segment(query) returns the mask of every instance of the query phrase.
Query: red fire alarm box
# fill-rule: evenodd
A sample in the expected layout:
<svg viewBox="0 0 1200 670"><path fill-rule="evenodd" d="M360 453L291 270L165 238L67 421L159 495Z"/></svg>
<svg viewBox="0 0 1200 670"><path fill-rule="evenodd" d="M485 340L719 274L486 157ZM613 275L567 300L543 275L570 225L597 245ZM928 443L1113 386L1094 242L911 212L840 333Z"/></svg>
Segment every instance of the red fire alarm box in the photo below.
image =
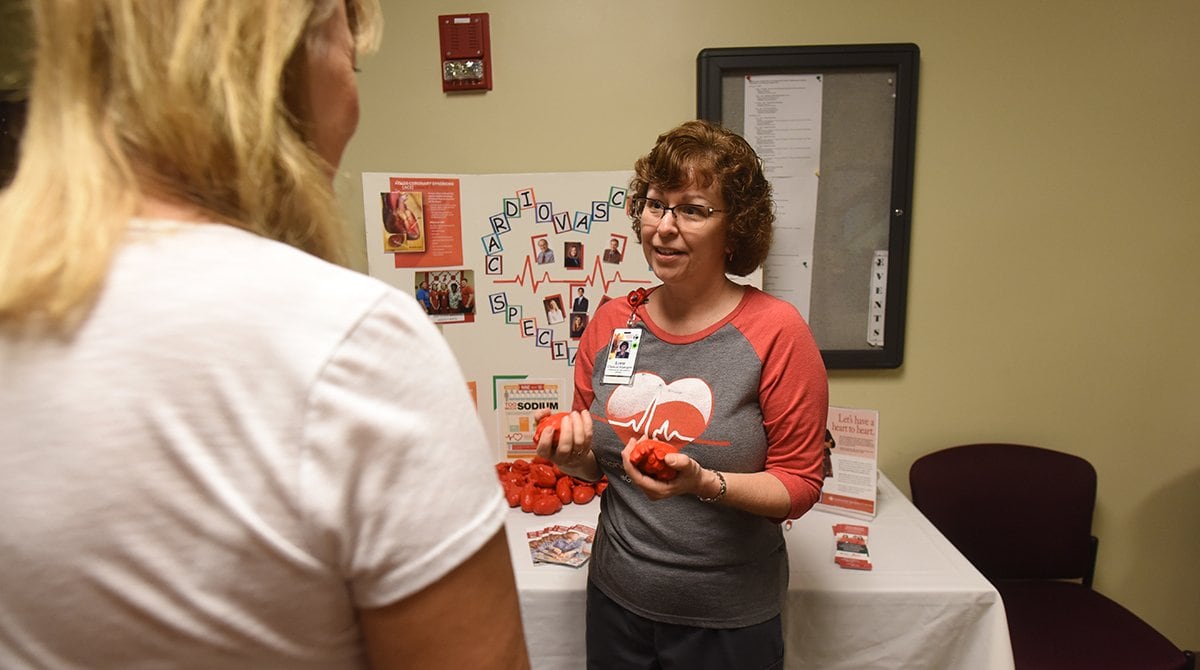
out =
<svg viewBox="0 0 1200 670"><path fill-rule="evenodd" d="M442 87L445 92L492 89L492 65L490 53L489 16L486 12L470 14L440 15L438 19L442 69Z"/></svg>

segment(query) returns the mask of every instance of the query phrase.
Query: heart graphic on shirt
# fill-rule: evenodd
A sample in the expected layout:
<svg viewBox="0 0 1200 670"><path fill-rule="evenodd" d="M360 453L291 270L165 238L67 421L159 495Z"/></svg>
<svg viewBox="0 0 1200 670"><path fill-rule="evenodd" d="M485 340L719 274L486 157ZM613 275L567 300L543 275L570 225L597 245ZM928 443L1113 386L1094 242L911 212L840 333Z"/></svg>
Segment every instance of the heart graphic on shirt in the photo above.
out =
<svg viewBox="0 0 1200 670"><path fill-rule="evenodd" d="M618 387L609 398L606 410L609 423L624 444L632 437L647 437L682 446L692 442L704 432L711 419L713 404L712 390L706 382L697 378L686 378L667 383L660 377L651 373L641 372L634 375L630 384Z"/></svg>

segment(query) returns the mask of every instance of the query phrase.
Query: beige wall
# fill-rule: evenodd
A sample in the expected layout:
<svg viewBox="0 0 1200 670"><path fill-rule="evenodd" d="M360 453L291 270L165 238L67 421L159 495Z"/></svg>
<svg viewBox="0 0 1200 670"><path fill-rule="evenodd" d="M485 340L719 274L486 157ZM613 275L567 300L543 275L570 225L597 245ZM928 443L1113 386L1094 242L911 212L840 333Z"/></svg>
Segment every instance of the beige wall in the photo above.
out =
<svg viewBox="0 0 1200 670"><path fill-rule="evenodd" d="M339 187L346 216L361 246L361 171L490 173L627 169L660 131L695 115L695 56L704 47L916 42L922 50L906 360L900 371L832 372L832 402L881 412L881 468L905 490L911 461L932 449L972 441L1017 441L1078 453L1094 463L1101 477L1095 530L1101 539L1097 587L1149 620L1181 647L1200 648L1200 506L1200 356L1194 348L1200 320L1196 257L1200 254L1200 92L1195 34L1200 8L1193 0L956 2L931 0L720 0L481 0L449 6L433 0L384 0L387 26L382 52L362 63L362 124L345 160ZM450 11L491 13L495 89L484 95L443 96L439 86L436 15Z"/></svg>

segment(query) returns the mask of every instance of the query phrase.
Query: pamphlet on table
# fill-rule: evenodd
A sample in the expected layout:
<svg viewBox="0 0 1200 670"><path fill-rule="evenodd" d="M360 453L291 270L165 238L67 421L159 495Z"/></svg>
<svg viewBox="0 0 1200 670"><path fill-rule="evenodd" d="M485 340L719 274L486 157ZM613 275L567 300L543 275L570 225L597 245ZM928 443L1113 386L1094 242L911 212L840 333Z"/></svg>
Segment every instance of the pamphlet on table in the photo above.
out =
<svg viewBox="0 0 1200 670"><path fill-rule="evenodd" d="M835 543L834 561L839 566L846 569L869 570L873 568L868 548L869 529L868 525L839 523L832 525Z"/></svg>
<svg viewBox="0 0 1200 670"><path fill-rule="evenodd" d="M531 558L535 564L556 564L579 568L589 560L596 528L585 524L576 524L569 526L557 524L540 528L534 528L527 531L526 535L530 550Z"/></svg>

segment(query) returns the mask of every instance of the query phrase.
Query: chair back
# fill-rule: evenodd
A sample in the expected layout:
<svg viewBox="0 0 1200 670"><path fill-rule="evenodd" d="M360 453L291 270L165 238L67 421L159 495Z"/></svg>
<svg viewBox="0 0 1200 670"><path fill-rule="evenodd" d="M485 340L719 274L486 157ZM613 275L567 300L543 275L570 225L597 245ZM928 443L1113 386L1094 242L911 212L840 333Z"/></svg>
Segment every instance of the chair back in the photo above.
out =
<svg viewBox="0 0 1200 670"><path fill-rule="evenodd" d="M1085 459L1049 449L1015 444L989 443L956 446L931 453L916 460L910 470L910 487L914 504L988 579L1084 579L1089 582L1094 563L1094 550L1091 530L1096 494L1096 471Z"/></svg>

